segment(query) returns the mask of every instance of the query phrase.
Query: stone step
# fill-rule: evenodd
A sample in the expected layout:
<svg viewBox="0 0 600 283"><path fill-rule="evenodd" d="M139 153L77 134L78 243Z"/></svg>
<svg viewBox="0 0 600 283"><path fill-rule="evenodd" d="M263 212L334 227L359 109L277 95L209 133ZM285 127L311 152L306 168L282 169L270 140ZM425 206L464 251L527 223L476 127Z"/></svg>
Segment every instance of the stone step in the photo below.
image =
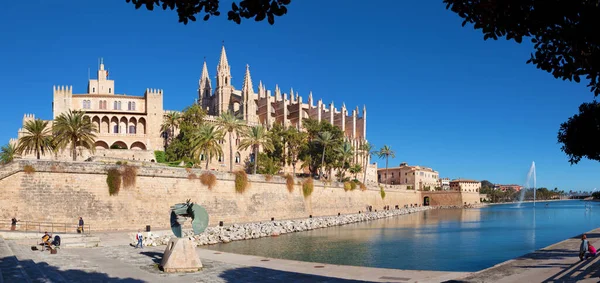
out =
<svg viewBox="0 0 600 283"><path fill-rule="evenodd" d="M0 238L0 272L2 276L3 281L7 283L10 282L20 282L31 283L32 281L24 269L24 266L19 262L14 254L3 238Z"/></svg>
<svg viewBox="0 0 600 283"><path fill-rule="evenodd" d="M60 248L81 248L98 247L100 244L100 238L96 236L89 236L67 237L63 237L60 234L61 238L61 244ZM41 241L41 235L39 239L26 239L12 240L21 245L38 246Z"/></svg>
<svg viewBox="0 0 600 283"><path fill-rule="evenodd" d="M9 240L7 243L14 255L22 266L24 270L32 281L36 283L45 283L52 282L38 267L34 261L28 257L26 255L19 245Z"/></svg>
<svg viewBox="0 0 600 283"><path fill-rule="evenodd" d="M88 236L84 237L72 238L67 238L61 239L61 248L81 248L98 247L100 243L100 238L95 236Z"/></svg>
<svg viewBox="0 0 600 283"><path fill-rule="evenodd" d="M13 253L17 258L19 262L23 264L27 273L33 282L39 282L46 283L50 282L55 283L60 283L67 282L57 271L57 269L45 263L41 265L37 263L41 261L39 257L40 251L32 251L29 246L18 245L15 241L9 241L8 244ZM45 253L49 253L47 250Z"/></svg>

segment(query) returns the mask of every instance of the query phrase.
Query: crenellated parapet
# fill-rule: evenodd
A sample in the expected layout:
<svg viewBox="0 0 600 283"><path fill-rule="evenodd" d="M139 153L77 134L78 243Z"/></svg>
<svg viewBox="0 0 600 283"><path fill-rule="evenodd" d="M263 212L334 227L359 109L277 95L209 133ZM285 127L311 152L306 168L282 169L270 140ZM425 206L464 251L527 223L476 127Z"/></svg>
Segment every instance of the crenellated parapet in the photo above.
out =
<svg viewBox="0 0 600 283"><path fill-rule="evenodd" d="M161 89L157 89L147 88L144 94L146 96L153 95L158 96L162 96L163 94L163 90Z"/></svg>
<svg viewBox="0 0 600 283"><path fill-rule="evenodd" d="M68 85L57 85L59 86L54 85L53 88L54 95L73 95L72 86Z"/></svg>

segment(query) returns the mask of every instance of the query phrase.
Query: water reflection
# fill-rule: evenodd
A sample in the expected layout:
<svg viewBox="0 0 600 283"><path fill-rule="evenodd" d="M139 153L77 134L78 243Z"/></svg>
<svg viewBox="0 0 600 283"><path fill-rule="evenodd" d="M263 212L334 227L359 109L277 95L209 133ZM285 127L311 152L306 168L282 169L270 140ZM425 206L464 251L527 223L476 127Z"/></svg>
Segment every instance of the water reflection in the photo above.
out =
<svg viewBox="0 0 600 283"><path fill-rule="evenodd" d="M234 242L207 247L230 252L280 258L338 264L405 269L445 270L458 271L472 271L479 270L546 246L600 226L600 220L591 217L593 210L585 209L584 203L579 201L552 202L548 207L540 204L535 208L530 204L524 204L519 208L515 205L500 205L479 209L434 210L397 217L368 222L284 235L276 237Z"/></svg>

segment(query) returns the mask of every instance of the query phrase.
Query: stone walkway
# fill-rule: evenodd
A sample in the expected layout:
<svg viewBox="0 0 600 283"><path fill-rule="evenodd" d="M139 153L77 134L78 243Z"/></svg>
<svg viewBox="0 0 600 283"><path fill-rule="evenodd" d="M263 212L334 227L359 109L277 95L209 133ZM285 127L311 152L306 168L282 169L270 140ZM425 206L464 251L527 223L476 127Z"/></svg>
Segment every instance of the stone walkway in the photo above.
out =
<svg viewBox="0 0 600 283"><path fill-rule="evenodd" d="M418 271L405 271L399 270L322 264L273 259L216 252L211 250L197 249L204 266L202 272L186 274L165 274L157 269L165 247L151 247L139 249L124 245L93 248L83 248L61 249L58 253L53 255L48 252L32 251L28 246L18 245L11 241L6 241L7 250L0 249L0 265L5 267L0 272L5 272L6 267L12 267L18 262L24 267L5 275L5 282L15 282L10 278L19 278L19 282L286 282L334 282L338 283L355 282L439 282L459 276L465 273ZM23 273L30 279L22 279Z"/></svg>
<svg viewBox="0 0 600 283"><path fill-rule="evenodd" d="M532 253L523 256L497 265L493 267L474 273L468 275L464 277L450 282L497 282L501 283L506 282L599 282L600 272L600 256L588 260L580 261L578 257L579 246L581 242L580 236L576 236ZM588 240L596 247L600 249L600 228L591 231L587 233Z"/></svg>

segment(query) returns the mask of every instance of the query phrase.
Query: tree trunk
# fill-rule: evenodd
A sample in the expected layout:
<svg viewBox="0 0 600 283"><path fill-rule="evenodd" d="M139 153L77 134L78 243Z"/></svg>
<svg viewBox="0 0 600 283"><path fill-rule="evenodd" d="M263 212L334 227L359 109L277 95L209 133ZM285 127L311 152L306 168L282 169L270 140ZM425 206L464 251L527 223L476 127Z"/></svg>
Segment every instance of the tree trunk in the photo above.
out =
<svg viewBox="0 0 600 283"><path fill-rule="evenodd" d="M387 154L386 156L386 181L390 180L388 178L388 160L389 156Z"/></svg>
<svg viewBox="0 0 600 283"><path fill-rule="evenodd" d="M40 158L40 151L38 150L36 150L37 157L38 161Z"/></svg>
<svg viewBox="0 0 600 283"><path fill-rule="evenodd" d="M205 169L208 170L209 163L209 159L208 156L205 155L206 161L205 165Z"/></svg>
<svg viewBox="0 0 600 283"><path fill-rule="evenodd" d="M324 163L324 156L326 147L324 146L323 148L322 159L320 173L319 179L322 179L323 175L324 167L323 169Z"/></svg>
<svg viewBox="0 0 600 283"><path fill-rule="evenodd" d="M296 160L292 161L293 173L293 177L297 176L296 175L296 173L295 169L296 161L294 161Z"/></svg>
<svg viewBox="0 0 600 283"><path fill-rule="evenodd" d="M365 156L364 165L365 163L364 169L363 184L366 184L367 171L368 161L368 156L369 155Z"/></svg>
<svg viewBox="0 0 600 283"><path fill-rule="evenodd" d="M229 134L229 145L230 151L229 158L230 168L230 172L233 172L233 154L232 135L232 131L230 131Z"/></svg>
<svg viewBox="0 0 600 283"><path fill-rule="evenodd" d="M258 154L259 150L258 146L254 145L256 146L253 146L253 151L255 155L255 162L253 170L253 174L256 175L258 166Z"/></svg>
<svg viewBox="0 0 600 283"><path fill-rule="evenodd" d="M76 155L77 150L76 147L76 140L74 137L72 140L72 155L73 161L76 161L77 156Z"/></svg>

